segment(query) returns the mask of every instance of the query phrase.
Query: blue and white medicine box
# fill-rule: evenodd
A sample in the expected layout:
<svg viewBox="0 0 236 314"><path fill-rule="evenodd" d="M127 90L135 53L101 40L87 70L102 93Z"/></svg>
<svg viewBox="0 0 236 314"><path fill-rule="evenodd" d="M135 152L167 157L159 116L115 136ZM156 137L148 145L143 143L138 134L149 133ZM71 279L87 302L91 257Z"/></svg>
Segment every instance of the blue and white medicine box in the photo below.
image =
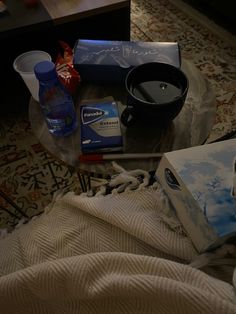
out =
<svg viewBox="0 0 236 314"><path fill-rule="evenodd" d="M80 112L81 134L81 146L82 152L98 152L100 151L105 152L114 151L118 151L122 150L122 137L121 130L120 121L117 103L114 101L106 101L99 103L88 103L80 106Z"/></svg>
<svg viewBox="0 0 236 314"><path fill-rule="evenodd" d="M161 62L170 64L179 68L181 65L181 61L180 48L178 42L152 42L130 41L120 41L98 40L78 39L75 44L74 49L74 57L73 61L75 68L79 71L82 81L97 82L102 82L106 81L123 83L128 72L132 67L149 62Z"/></svg>
<svg viewBox="0 0 236 314"><path fill-rule="evenodd" d="M236 139L229 140L165 153L156 171L156 176L177 212L179 219L199 252L203 252L215 248L231 238L236 236L236 197L234 197L232 192L235 181L234 173L235 169L236 145Z"/></svg>

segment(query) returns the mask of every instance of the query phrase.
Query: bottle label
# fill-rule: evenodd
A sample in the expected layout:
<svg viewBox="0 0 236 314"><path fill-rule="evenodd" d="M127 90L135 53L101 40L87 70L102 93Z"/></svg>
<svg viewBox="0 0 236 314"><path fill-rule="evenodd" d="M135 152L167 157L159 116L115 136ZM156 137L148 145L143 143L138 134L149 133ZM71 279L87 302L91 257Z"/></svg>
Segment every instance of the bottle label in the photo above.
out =
<svg viewBox="0 0 236 314"><path fill-rule="evenodd" d="M41 84L40 95L40 104L44 114L50 133L60 136L64 136L69 134L73 132L77 127L77 122L76 113L74 107L73 101L71 97L62 87L58 82L51 82L48 86Z"/></svg>
<svg viewBox="0 0 236 314"><path fill-rule="evenodd" d="M65 126L64 120L62 119L51 119L47 118L46 121L47 119L47 123L49 127L49 128L55 131L58 130L62 130Z"/></svg>
<svg viewBox="0 0 236 314"><path fill-rule="evenodd" d="M72 122L72 120L71 116L67 115L69 116L64 117L66 118L60 119L55 119L47 117L46 119L49 127L51 127L49 128L55 131L58 130L58 131L70 126Z"/></svg>

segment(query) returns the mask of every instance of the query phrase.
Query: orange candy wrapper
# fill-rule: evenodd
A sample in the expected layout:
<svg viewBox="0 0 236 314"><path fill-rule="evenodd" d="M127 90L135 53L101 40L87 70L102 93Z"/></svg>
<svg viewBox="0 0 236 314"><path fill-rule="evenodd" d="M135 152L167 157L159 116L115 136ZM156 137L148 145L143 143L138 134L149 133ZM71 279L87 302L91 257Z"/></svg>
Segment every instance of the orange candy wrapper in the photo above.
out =
<svg viewBox="0 0 236 314"><path fill-rule="evenodd" d="M60 44L64 52L63 55L59 53L55 63L57 72L60 80L69 92L69 93L73 95L76 91L81 80L79 73L74 69L73 62L73 52L69 45L62 41L59 41Z"/></svg>

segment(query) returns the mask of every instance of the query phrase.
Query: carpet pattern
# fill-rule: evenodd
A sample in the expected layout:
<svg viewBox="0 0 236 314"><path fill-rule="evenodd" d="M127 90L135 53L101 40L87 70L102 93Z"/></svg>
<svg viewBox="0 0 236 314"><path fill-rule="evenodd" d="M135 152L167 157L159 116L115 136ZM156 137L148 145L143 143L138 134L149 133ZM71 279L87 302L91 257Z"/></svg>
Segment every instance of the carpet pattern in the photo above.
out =
<svg viewBox="0 0 236 314"><path fill-rule="evenodd" d="M215 89L217 100L217 113L214 126L208 140L210 142L236 129L236 38L220 29L210 21L200 16L187 5L180 1L168 0L149 1L143 0L131 0L131 39L145 41L179 41L182 57L192 61L208 79ZM33 133L28 118L24 116L16 119L12 118L5 119L0 121L0 190L13 200L16 205L29 217L39 214L52 199L54 192L61 189L68 188L74 189L78 187L79 183L75 174L56 160L42 147ZM14 227L22 217L22 213L11 205L7 200L0 196L0 227L10 229Z"/></svg>
<svg viewBox="0 0 236 314"><path fill-rule="evenodd" d="M4 120L0 125L0 139L1 143L0 150L0 191L9 197L20 208L17 211L4 197L0 197L0 227L14 227L18 222L22 215L19 210L24 212L28 218L40 213L51 200L54 193L58 190L71 186L73 183L73 174L68 168L57 161L43 148L34 135L31 129L29 121L25 118L15 120L13 119Z"/></svg>

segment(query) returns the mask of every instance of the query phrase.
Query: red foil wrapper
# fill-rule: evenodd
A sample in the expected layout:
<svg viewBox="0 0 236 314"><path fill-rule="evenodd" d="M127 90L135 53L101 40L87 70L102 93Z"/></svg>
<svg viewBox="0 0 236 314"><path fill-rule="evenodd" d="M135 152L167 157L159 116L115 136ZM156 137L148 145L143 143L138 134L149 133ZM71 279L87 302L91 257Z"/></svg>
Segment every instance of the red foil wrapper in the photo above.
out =
<svg viewBox="0 0 236 314"><path fill-rule="evenodd" d="M63 55L59 53L55 63L57 72L60 80L66 88L70 93L70 94L74 94L76 91L81 80L80 76L77 70L74 69L73 62L73 52L69 45L62 41L59 42L63 50Z"/></svg>

